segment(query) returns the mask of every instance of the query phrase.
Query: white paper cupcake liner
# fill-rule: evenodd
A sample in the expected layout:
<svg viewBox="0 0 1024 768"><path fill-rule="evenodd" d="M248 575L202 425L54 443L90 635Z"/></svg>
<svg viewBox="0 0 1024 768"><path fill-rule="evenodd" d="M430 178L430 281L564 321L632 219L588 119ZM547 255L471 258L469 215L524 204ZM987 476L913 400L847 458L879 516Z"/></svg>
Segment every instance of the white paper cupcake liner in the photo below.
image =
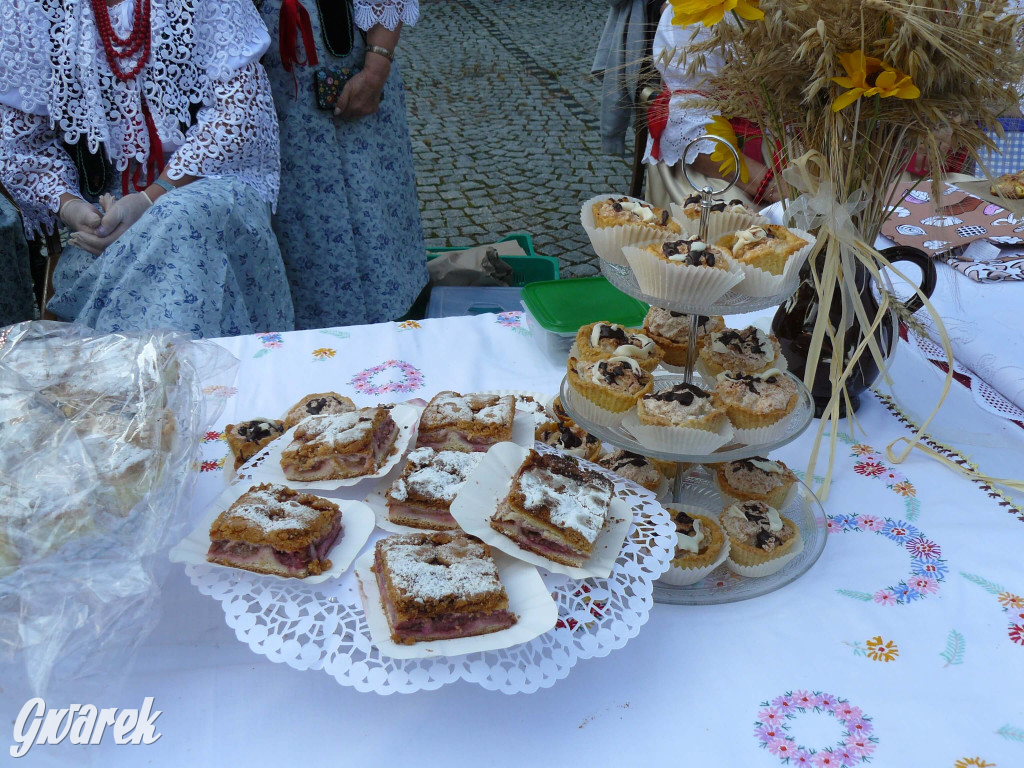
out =
<svg viewBox="0 0 1024 768"><path fill-rule="evenodd" d="M571 395L570 407L584 420L589 421L601 426L614 427L620 424L626 414L635 412L635 407L622 412L614 412L597 405L572 388L571 383L568 391Z"/></svg>
<svg viewBox="0 0 1024 768"><path fill-rule="evenodd" d="M770 220L758 214L753 214L733 212L711 212L709 216L707 242L714 245L722 237L750 227L749 226L771 224ZM685 214L682 206L672 202L670 209L672 216L681 226L685 232L692 236L699 235L699 218L691 220Z"/></svg>
<svg viewBox="0 0 1024 768"><path fill-rule="evenodd" d="M716 432L693 428L654 426L640 423L635 408L627 413L621 421L621 426L629 432L643 445L659 451L689 455L711 453L727 443L733 438L734 431L730 423L726 421Z"/></svg>
<svg viewBox="0 0 1024 768"><path fill-rule="evenodd" d="M712 471L711 476L713 485L723 499L723 506L730 506L730 502L742 502L743 500L731 494L722 487L719 481L717 472ZM790 487L785 496L782 504L776 507L776 511L781 511L790 505L793 501L796 495L798 485L794 482Z"/></svg>
<svg viewBox="0 0 1024 768"><path fill-rule="evenodd" d="M622 251L642 291L652 297L689 303L711 304L744 279L744 274L732 259L728 260L729 270L716 269L711 267L666 262L642 248L624 245Z"/></svg>
<svg viewBox="0 0 1024 768"><path fill-rule="evenodd" d="M803 538L797 530L797 541L792 551L756 566L745 566L737 564L730 558L725 561L729 570L743 577L756 578L767 576L776 573L802 552L804 545Z"/></svg>
<svg viewBox="0 0 1024 768"><path fill-rule="evenodd" d="M734 440L749 446L771 443L782 436L787 430L789 421L792 416L792 411L775 423L767 426L757 428L743 429L734 426Z"/></svg>
<svg viewBox="0 0 1024 768"><path fill-rule="evenodd" d="M743 281L737 285L735 290L739 293L753 297L788 296L795 291L799 283L799 271L808 258L815 241L815 236L798 229L790 229L791 232L809 243L792 255L788 260L782 275L773 275L765 270L738 262L737 265L744 275Z"/></svg>
<svg viewBox="0 0 1024 768"><path fill-rule="evenodd" d="M646 201L622 195L606 194L591 198L583 203L581 210L581 222L590 240L595 253L602 259L616 265L628 266L622 250L624 246L642 247L652 243L662 242L679 236L670 232L661 232L645 227L634 225L622 225L611 227L596 227L593 215L593 204L611 198L617 199L625 197L629 200L642 203Z"/></svg>
<svg viewBox="0 0 1024 768"><path fill-rule="evenodd" d="M712 520L722 533L723 539L723 547L713 563L705 566L686 568L672 566L658 578L659 582L675 586L687 586L697 583L717 569L728 557L730 550L730 542L719 524L703 508L680 505L664 505L667 510L680 510L691 514L698 514Z"/></svg>

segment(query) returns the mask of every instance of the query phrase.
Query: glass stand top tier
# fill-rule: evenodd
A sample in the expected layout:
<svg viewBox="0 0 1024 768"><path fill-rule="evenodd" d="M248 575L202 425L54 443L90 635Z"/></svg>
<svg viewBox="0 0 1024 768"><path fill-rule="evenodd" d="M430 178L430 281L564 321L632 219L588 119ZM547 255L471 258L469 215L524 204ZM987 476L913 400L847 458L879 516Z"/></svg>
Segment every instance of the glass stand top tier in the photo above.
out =
<svg viewBox="0 0 1024 768"><path fill-rule="evenodd" d="M730 442L711 454L684 454L670 453L646 447L623 426L600 426L581 416L574 399L582 397L574 392L569 385L567 377L563 378L560 390L560 400L566 413L585 430L605 442L631 452L667 461L697 463L721 463L756 456L767 456L768 452L792 441L804 431L813 417L814 405L810 393L801 381L789 373L784 373L797 384L798 401L793 411L785 417L778 430L769 442L750 444ZM679 374L668 374L655 371L653 391L661 391L684 381L686 376ZM692 382L706 389L714 389L715 380L706 380L698 373L694 371Z"/></svg>
<svg viewBox="0 0 1024 768"><path fill-rule="evenodd" d="M777 294L764 297L753 297L731 290L712 302L689 302L651 296L641 289L633 272L628 266L619 266L600 259L600 266L603 274L610 283L624 293L651 305L687 314L714 315L739 314L757 311L782 304L795 292L799 284L799 274L795 269L791 280L785 283Z"/></svg>

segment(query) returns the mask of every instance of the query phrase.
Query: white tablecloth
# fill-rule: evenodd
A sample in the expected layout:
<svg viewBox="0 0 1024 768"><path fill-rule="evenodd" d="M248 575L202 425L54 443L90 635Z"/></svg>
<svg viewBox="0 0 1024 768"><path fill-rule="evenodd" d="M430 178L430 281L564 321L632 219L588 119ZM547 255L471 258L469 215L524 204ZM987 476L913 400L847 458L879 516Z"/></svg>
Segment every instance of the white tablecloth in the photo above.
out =
<svg viewBox="0 0 1024 768"><path fill-rule="evenodd" d="M780 749L812 758L811 765L860 765L867 756L880 768L1024 765L1024 574L1019 565L1024 533L1021 498L1010 501L920 455L895 468L878 453L893 439L910 433L901 418L922 419L938 384L938 371L904 348L894 365L896 405L880 396L865 396L858 416L868 435L843 436L836 453L833 490L825 506L833 530L821 559L802 579L770 595L740 603L703 607L656 605L638 637L605 658L583 661L551 688L528 695L505 696L462 682L431 692L383 697L342 687L321 671L300 672L252 653L225 624L219 604L197 592L175 565L165 587L163 619L141 651L122 691L97 706L140 707L144 697L154 696L161 739L149 746L116 746L108 736L100 746L36 746L23 762L30 765L165 766L198 765L432 765L741 766L755 768L783 765ZM240 418L277 415L306 393L333 390L364 404L431 395L444 387L462 391L500 388L555 392L563 371L547 361L515 313L231 339L222 343L242 360L237 380L211 392L227 399L219 426ZM931 433L993 474L1012 474L1024 457L1024 431L977 409L969 393L958 386ZM224 485L218 465L227 448L214 432L206 444L192 516L197 517ZM775 453L796 470L806 467L811 432ZM26 699L22 693L5 690L0 713L11 724Z"/></svg>

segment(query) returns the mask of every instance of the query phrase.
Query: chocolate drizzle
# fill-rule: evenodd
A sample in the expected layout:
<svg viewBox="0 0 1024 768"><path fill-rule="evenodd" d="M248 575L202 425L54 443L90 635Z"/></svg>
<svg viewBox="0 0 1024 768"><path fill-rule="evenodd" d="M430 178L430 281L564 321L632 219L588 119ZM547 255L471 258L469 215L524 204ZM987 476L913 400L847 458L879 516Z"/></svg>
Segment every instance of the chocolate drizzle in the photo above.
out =
<svg viewBox="0 0 1024 768"><path fill-rule="evenodd" d="M619 345L625 345L630 343L630 340L622 327L601 323L598 327L598 341L609 339L614 341Z"/></svg>
<svg viewBox="0 0 1024 768"><path fill-rule="evenodd" d="M622 377L628 374L634 374L633 370L628 364L621 361L610 362L603 360L598 363L597 367L600 374L608 384L614 384Z"/></svg>
<svg viewBox="0 0 1024 768"><path fill-rule="evenodd" d="M767 337L759 336L757 329L751 326L741 331L727 329L720 332L713 338L728 348L743 353L757 353L765 358L770 350L770 342ZM769 349L765 348L761 340L763 337L764 343L769 344Z"/></svg>
<svg viewBox="0 0 1024 768"><path fill-rule="evenodd" d="M733 462L733 465L740 469L741 469L751 472L760 472L765 474L769 474L765 470L761 469L754 464L753 461L759 461L767 463L771 460L764 457L756 456L738 460Z"/></svg>
<svg viewBox="0 0 1024 768"><path fill-rule="evenodd" d="M560 441L561 445L566 448L575 448L580 446L583 444L583 440L575 433L571 427L564 425L559 425L559 431L561 436Z"/></svg>
<svg viewBox="0 0 1024 768"><path fill-rule="evenodd" d="M646 396L647 398L665 402L677 402L684 406L688 406L692 404L696 398L709 398L711 395L704 391L694 384L680 383L669 388Z"/></svg>
<svg viewBox="0 0 1024 768"><path fill-rule="evenodd" d="M673 517L673 521L678 532L691 537L695 533L694 524L695 520L685 512L680 511L676 511Z"/></svg>
<svg viewBox="0 0 1024 768"><path fill-rule="evenodd" d="M258 442L272 436L278 436L283 433L283 429L276 425L265 420L250 420L239 425L236 429L238 435L246 439L247 442Z"/></svg>
<svg viewBox="0 0 1024 768"><path fill-rule="evenodd" d="M340 404L340 401L333 397L319 397L307 401L304 407L307 412L312 415L318 415L330 404Z"/></svg>
<svg viewBox="0 0 1024 768"><path fill-rule="evenodd" d="M666 258L670 258L682 255L686 255L686 263L695 266L704 266L713 267L717 261L713 252L706 247L702 250L693 250L692 245L696 243L704 243L699 237L688 240L684 239L675 241L667 242L662 245L662 251Z"/></svg>
<svg viewBox="0 0 1024 768"><path fill-rule="evenodd" d="M744 515L748 521L757 525L759 529L755 537L757 547L770 551L783 543L776 533L770 530L770 523L768 515L768 506L762 502L746 502L736 506Z"/></svg>
<svg viewBox="0 0 1024 768"><path fill-rule="evenodd" d="M758 383L775 384L779 380L774 375L766 377L762 377L758 375L731 373L727 377L733 381L743 383L752 394L762 394L756 386Z"/></svg>

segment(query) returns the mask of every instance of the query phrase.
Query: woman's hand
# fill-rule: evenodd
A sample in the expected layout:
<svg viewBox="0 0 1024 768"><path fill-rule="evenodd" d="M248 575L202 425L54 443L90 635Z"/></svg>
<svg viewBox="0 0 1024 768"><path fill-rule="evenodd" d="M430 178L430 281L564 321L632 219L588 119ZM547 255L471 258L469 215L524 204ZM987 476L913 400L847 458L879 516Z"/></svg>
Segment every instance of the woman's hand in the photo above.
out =
<svg viewBox="0 0 1024 768"><path fill-rule="evenodd" d="M75 232L81 231L92 232L101 224L101 217L96 207L79 197L68 194L59 207L59 218L68 228Z"/></svg>
<svg viewBox="0 0 1024 768"><path fill-rule="evenodd" d="M111 195L104 195L100 201L104 211L102 220L94 231L77 231L68 242L98 256L138 220L152 204L150 198L143 192L136 192L114 201Z"/></svg>
<svg viewBox="0 0 1024 768"><path fill-rule="evenodd" d="M374 114L378 109L381 101L383 89L390 71L390 62L379 56L367 57L363 70L353 76L345 85L336 103L334 115L345 120L356 120Z"/></svg>

